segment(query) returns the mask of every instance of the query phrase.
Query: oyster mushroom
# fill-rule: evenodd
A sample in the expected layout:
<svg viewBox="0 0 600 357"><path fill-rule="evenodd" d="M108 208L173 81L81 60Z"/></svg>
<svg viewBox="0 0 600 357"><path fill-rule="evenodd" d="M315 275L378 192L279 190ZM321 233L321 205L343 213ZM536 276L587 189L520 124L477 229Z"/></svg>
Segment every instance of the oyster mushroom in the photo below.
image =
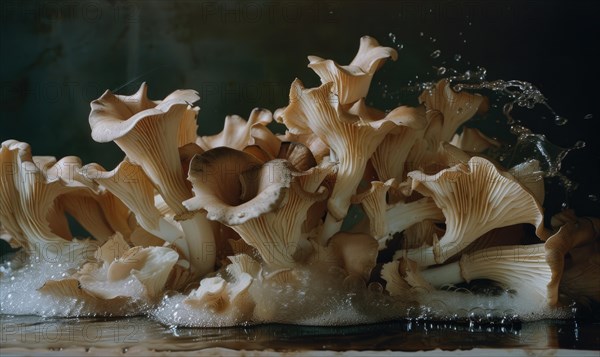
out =
<svg viewBox="0 0 600 357"><path fill-rule="evenodd" d="M205 210L209 219L218 221L234 229L245 242L257 249L264 262L274 267L288 268L294 265L293 255L298 246L302 225L306 217L306 213L313 203L325 199L327 192L323 189L318 189L319 180L310 180L312 173L320 175L318 171L298 172L290 168L289 162L279 159L270 161L262 165L252 155L231 149L223 147L210 150L199 156L195 157L190 168L190 180L193 184L195 197L184 202L189 210Z"/></svg>
<svg viewBox="0 0 600 357"><path fill-rule="evenodd" d="M360 182L368 160L387 133L400 126L420 127L424 124L415 109L406 107L399 107L390 112L382 119L375 121L370 121L343 111L338 102L338 97L330 92L331 83L327 83L317 88L305 89L297 78L292 84L290 92L290 104L280 115L276 120L283 122L291 132L297 134L314 132L324 142L330 146L335 162L338 160L336 182L328 202L328 214L320 240L324 245L328 238L340 229L342 220L346 216L350 203L351 196L355 193Z"/></svg>
<svg viewBox="0 0 600 357"><path fill-rule="evenodd" d="M509 169L509 173L513 175L521 184L529 190L541 205L543 206L545 194L544 174L541 170L539 160L532 159L517 165Z"/></svg>
<svg viewBox="0 0 600 357"><path fill-rule="evenodd" d="M419 98L419 101L425 105L427 115L429 123L424 136L428 140L434 143L436 148L438 142L449 142L455 134L458 128L465 122L472 118L478 111L485 100L483 96L466 92L457 92L452 89L449 80L443 79L438 82L432 89L424 91Z"/></svg>
<svg viewBox="0 0 600 357"><path fill-rule="evenodd" d="M272 113L268 110L260 108L254 108L246 122L242 117L235 115L230 115L225 118L224 127L221 133L211 136L202 136L197 138L196 143L205 151L218 147L224 146L239 150L243 150L246 146L255 144L253 136L253 132L260 138L266 139L260 134L265 134L257 127L264 127L272 121Z"/></svg>
<svg viewBox="0 0 600 357"><path fill-rule="evenodd" d="M424 280L437 287L477 279L488 279L502 284L507 288L515 290L521 298L535 299L541 303L553 306L558 303L558 290L562 268L554 259L548 259L549 247L544 244L535 244L533 245L503 246L487 248L463 255L459 261L438 267L422 270L421 274Z"/></svg>
<svg viewBox="0 0 600 357"><path fill-rule="evenodd" d="M0 162L2 169L0 173L0 220L5 230L30 254L35 254L41 259L51 261L67 260L71 257L82 257L90 245L90 241L67 240L71 237L61 237L52 231L47 220L48 214L52 212L55 201L60 195L77 191L87 191L88 188L78 183L66 182L59 177L53 175L49 178L46 174L51 171L41 169L34 161L28 144L12 140L3 141L0 151Z"/></svg>
<svg viewBox="0 0 600 357"><path fill-rule="evenodd" d="M493 139L486 136L479 130L474 128L464 127L462 130L461 134L455 134L449 143L465 151L472 153L481 153L491 148L497 148L501 145L498 141Z"/></svg>
<svg viewBox="0 0 600 357"><path fill-rule="evenodd" d="M319 76L323 84L333 82L332 90L338 95L340 104L346 104L353 103L361 98L366 97L374 74L385 62L389 57L393 60L397 60L397 51L392 48L380 46L378 42L373 38L369 36L363 36L360 40L360 46L357 54L350 64L345 66L341 66L331 60L327 60L316 56L308 56L309 62L309 66Z"/></svg>
<svg viewBox="0 0 600 357"><path fill-rule="evenodd" d="M386 281L385 289L391 296L408 297L413 296L416 294L430 292L436 289L423 278L419 266L412 260L405 258L400 259L384 264L380 274L382 279Z"/></svg>
<svg viewBox="0 0 600 357"><path fill-rule="evenodd" d="M530 223L536 227L536 234L543 240L548 236L543 227L543 212L536 199L509 174L498 170L490 161L480 157L473 157L465 164L459 164L433 175L426 175L416 170L407 175L412 179L412 188L424 196L432 198L437 206L441 208L446 220L446 231L442 237L434 240L433 247L425 247L406 251L408 258L414 260L421 266L428 266L442 263L465 248L476 239L492 229L519 223ZM398 251L394 257L402 257L406 252Z"/></svg>
<svg viewBox="0 0 600 357"><path fill-rule="evenodd" d="M96 251L95 258L70 277L59 280L51 280L45 283L38 291L60 297L80 298L83 302L92 306L98 305L102 301L107 312L118 311L120 306L110 306L115 303L123 305L129 304L156 303L161 296L172 268L177 263L178 255L173 249L161 247L151 247L147 248L137 247L130 248L120 234L116 234ZM78 289L73 288L75 283Z"/></svg>
<svg viewBox="0 0 600 357"><path fill-rule="evenodd" d="M126 154L130 161L140 166L168 205L174 212L184 232L190 254L189 260L197 274L206 274L214 269L215 259L215 250L214 236L210 224L204 216L198 214L192 215L181 203L192 196L185 183L180 160L179 147L189 143L182 142L181 128L191 127L182 123L198 112L189 105L199 99L197 92L190 90L175 91L158 104L148 99L146 95L146 86L144 82L137 93L131 96L115 96L108 90L98 99L91 103L92 110L89 119L93 139L98 142L114 141Z"/></svg>
<svg viewBox="0 0 600 357"><path fill-rule="evenodd" d="M444 217L442 212L430 198L424 198L410 202L406 202L406 199L391 205L387 204L386 199L386 193L392 186L397 185L395 179L390 179L384 183L377 181L371 182L371 189L353 197L353 203L361 203L364 211L369 219L369 232L378 242L380 250L385 248L387 241L392 238L394 234L401 232L415 224L426 220L443 221Z"/></svg>
<svg viewBox="0 0 600 357"><path fill-rule="evenodd" d="M132 163L127 160L123 160L113 171L107 171L98 164L89 164L81 168L81 173L87 178L101 185L111 192L123 202L135 215L137 221L145 230L167 242L172 243L180 249L184 255L188 258L190 253L187 243L184 239L183 232L162 217L159 211L154 205L154 187L141 168L141 167Z"/></svg>

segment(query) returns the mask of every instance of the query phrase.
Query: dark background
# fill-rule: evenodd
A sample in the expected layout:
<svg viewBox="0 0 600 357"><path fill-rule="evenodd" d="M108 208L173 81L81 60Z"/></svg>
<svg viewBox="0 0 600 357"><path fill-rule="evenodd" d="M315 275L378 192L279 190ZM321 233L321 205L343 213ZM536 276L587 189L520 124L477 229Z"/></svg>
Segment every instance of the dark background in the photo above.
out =
<svg viewBox="0 0 600 357"><path fill-rule="evenodd" d="M480 66L487 68L488 79L519 79L533 83L542 91L555 111L570 120L567 125L556 127L548 113L522 114L531 128L548 136L549 141L568 148L581 139L588 145L568 155L561 170L580 185L567 201L581 214L599 215L600 177L598 88L599 1L287 1L127 1L105 0L61 1L23 1L5 0L0 3L0 141L12 138L31 143L35 155L79 155L84 163L97 162L111 170L123 157L115 144L97 144L91 138L88 123L89 103L108 88L124 95L134 92L143 80L148 82L150 97L158 100L177 88L192 88L201 92L199 133L210 134L220 131L225 114L238 114L246 118L254 106L273 109L286 105L289 85L296 76L309 85L318 85L318 78L307 66L306 55L313 54L347 64L355 55L361 35L369 34L385 45L399 48L399 61L388 63L376 76L368 101L389 109L404 101L410 84L435 78L435 67L442 65L462 71ZM559 188L551 190L547 210L556 211L565 199ZM430 58L434 49L442 52L438 58Z"/></svg>

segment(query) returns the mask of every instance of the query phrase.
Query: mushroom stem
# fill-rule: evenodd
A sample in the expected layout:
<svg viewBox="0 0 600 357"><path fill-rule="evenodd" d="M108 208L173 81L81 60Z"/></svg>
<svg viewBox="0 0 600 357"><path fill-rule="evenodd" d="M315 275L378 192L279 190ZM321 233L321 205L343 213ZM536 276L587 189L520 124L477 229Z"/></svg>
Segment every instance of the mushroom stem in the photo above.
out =
<svg viewBox="0 0 600 357"><path fill-rule="evenodd" d="M201 276L213 271L216 259L216 248L214 236L210 222L206 217L199 213L186 220L179 221L183 230L189 251L188 258L194 272Z"/></svg>
<svg viewBox="0 0 600 357"><path fill-rule="evenodd" d="M465 281L461 273L460 263L458 261L438 267L428 269L421 271L421 274L424 279L433 286L437 288L446 285L451 284L455 284L460 283Z"/></svg>
<svg viewBox="0 0 600 357"><path fill-rule="evenodd" d="M324 223L318 239L319 243L324 246L327 245L328 239L335 234L340 231L344 220L337 220L332 214L328 213L326 216Z"/></svg>
<svg viewBox="0 0 600 357"><path fill-rule="evenodd" d="M426 198L409 203L401 202L394 204L391 208L386 211L385 218L388 225L388 235L384 237L387 240L396 233L402 232L413 224L429 219L439 221L445 220L442 211L437 206L433 200Z"/></svg>
<svg viewBox="0 0 600 357"><path fill-rule="evenodd" d="M142 227L147 231L152 234L162 239L167 242L171 243L179 250L180 250L185 257L190 257L190 250L186 241L181 231L172 224L163 218L158 219L158 229L154 229L147 227Z"/></svg>

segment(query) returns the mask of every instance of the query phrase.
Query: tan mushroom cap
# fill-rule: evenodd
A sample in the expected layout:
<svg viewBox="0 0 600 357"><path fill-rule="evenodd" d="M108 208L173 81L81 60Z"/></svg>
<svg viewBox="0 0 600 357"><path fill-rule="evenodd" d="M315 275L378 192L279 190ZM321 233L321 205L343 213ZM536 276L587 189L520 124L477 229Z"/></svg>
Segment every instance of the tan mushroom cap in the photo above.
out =
<svg viewBox="0 0 600 357"><path fill-rule="evenodd" d="M473 153L479 153L483 152L488 149L493 148L497 148L501 146L500 142L494 139L488 137L479 130L474 128L464 127L461 134L455 134L449 143L465 151Z"/></svg>
<svg viewBox="0 0 600 357"><path fill-rule="evenodd" d="M121 314L125 313L137 304L150 303L155 303L162 294L171 270L177 261L179 255L170 248L156 247L146 248L138 247L130 248L119 233L111 237L95 252L95 259L87 263L74 275L64 279L47 281L39 290L43 293L61 297L69 297L78 299L92 310Z"/></svg>
<svg viewBox="0 0 600 357"><path fill-rule="evenodd" d="M162 217L159 211L154 205L154 187L140 166L134 164L125 159L116 168L111 171L105 171L104 168L97 164L89 164L81 168L81 173L87 178L101 185L111 192L117 197L135 214L137 222L147 231L164 240L173 243L181 250L184 255L189 256L189 249L181 231Z"/></svg>
<svg viewBox="0 0 600 357"><path fill-rule="evenodd" d="M388 190L392 187L397 185L396 179L392 178L385 182L377 181L372 181L369 190L352 197L352 203L360 203L369 220L369 231L371 236L378 240L382 237L387 235L387 229L386 212L388 207L386 198Z"/></svg>
<svg viewBox="0 0 600 357"><path fill-rule="evenodd" d="M494 164L482 157L472 157L467 164L460 164L431 176L415 171L408 174L412 181L412 188L427 197L431 197L437 206L441 208L446 219L446 232L438 241L434 239L434 246L408 251L408 258L413 259L423 266L440 264L463 249L485 233L495 228L521 223L528 223L535 226L537 235L544 240L547 236L543 224L543 212L536 199L509 174L498 170ZM398 251L397 256L401 257L404 251Z"/></svg>
<svg viewBox="0 0 600 357"><path fill-rule="evenodd" d="M236 115L230 115L225 118L223 130L218 134L210 136L199 136L196 142L203 150L207 151L214 148L221 147L228 147L239 150L243 150L246 146L255 144L253 136L253 133L268 143L269 141L266 137L265 133L262 129L272 121L272 114L269 110L255 107L252 111L247 121L241 117Z"/></svg>
<svg viewBox="0 0 600 357"><path fill-rule="evenodd" d="M331 60L326 60L316 56L308 56L309 62L309 66L321 79L322 84L330 82L334 83L332 90L339 96L341 104L353 103L361 98L366 97L369 89L372 78L376 70L380 68L388 58L395 60L397 59L397 52L393 48L380 46L378 42L373 38L368 36L363 36L360 41L360 46L357 54L350 64L345 66L341 66Z"/></svg>
<svg viewBox="0 0 600 357"><path fill-rule="evenodd" d="M348 274L360 277L365 281L368 281L372 270L375 267L378 253L378 245L376 240L368 234L339 232L330 239L327 246L330 255L334 257L338 264L346 270Z"/></svg>
<svg viewBox="0 0 600 357"><path fill-rule="evenodd" d="M444 79L438 82L433 89L424 91L419 98L420 102L425 104L429 125L425 133L425 137L432 141L437 145L440 141L450 141L460 126L475 115L484 101L484 97L480 95L466 92L457 92L452 89L449 81Z"/></svg>
<svg viewBox="0 0 600 357"><path fill-rule="evenodd" d="M98 142L114 141L125 153L132 162L140 165L168 204L178 214L183 214L187 211L180 202L192 196L186 187L181 168L178 149L183 144L180 130L184 121L189 119L190 104L200 99L196 92L190 90L174 92L157 105L146 97L146 85L142 84L139 91L131 96L115 96L108 90L99 98L91 103L92 110L89 119L92 130L92 138ZM187 124L182 126L188 128Z"/></svg>
<svg viewBox="0 0 600 357"><path fill-rule="evenodd" d="M387 133L399 126L421 127L424 123L415 109L406 107L399 107L388 113L386 117L376 121L369 121L345 112L339 106L338 97L328 91L332 83L327 83L317 88L305 89L297 78L292 85L290 92L290 104L277 119L282 121L292 133L308 133L313 132L330 147L339 161L336 183L328 203L329 213L339 221L344 217L350 204L350 198L355 192L366 166L368 160Z"/></svg>
<svg viewBox="0 0 600 357"><path fill-rule="evenodd" d="M306 212L314 202L325 198L326 191L321 190L316 192L307 190L319 188L308 177L312 175L325 176L317 169L305 173L295 171L287 160L278 159L262 164L252 155L225 147L210 150L194 158L190 168L190 180L194 187L195 198L183 202L189 209L206 211L209 219L218 221L234 229L244 241L258 250L263 260L268 264L286 267L294 264L293 255L300 239L302 224L306 218Z"/></svg>
<svg viewBox="0 0 600 357"><path fill-rule="evenodd" d="M55 214L53 206L56 200L60 195L80 191L89 191L88 187L79 183L65 181L59 176L54 175L48 176L47 172L56 172L58 169L52 167L58 164L54 159L47 158L39 160L41 168L36 165L31 154L31 150L28 144L12 140L6 140L0 148L0 163L3 168L0 174L0 219L5 230L22 246L30 253L38 255L40 259L53 261L64 259L64 254L73 254L78 257L87 249L89 242L68 241L69 237L64 238L55 234L51 229L47 219L49 215Z"/></svg>

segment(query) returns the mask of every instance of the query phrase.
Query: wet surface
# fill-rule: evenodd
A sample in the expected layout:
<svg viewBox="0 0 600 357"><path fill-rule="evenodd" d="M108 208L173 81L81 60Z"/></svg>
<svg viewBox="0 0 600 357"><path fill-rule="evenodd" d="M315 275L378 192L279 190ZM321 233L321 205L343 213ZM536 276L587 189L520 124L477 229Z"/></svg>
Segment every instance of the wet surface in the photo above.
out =
<svg viewBox="0 0 600 357"><path fill-rule="evenodd" d="M237 350L259 350L292 351L323 350L341 351L350 350L392 351L469 350L479 348L532 350L557 349L600 350L600 322L580 321L549 320L505 326L477 326L439 322L404 321L345 327L319 327L280 325L274 324L268 325L213 329L207 328L169 328L144 317L122 318L99 318L79 319L45 318L34 316L4 316L0 317L1 328L0 337L3 349L23 348L38 351L57 351L80 348L117 348L124 352L135 346L141 346L150 351L196 351L218 347Z"/></svg>

